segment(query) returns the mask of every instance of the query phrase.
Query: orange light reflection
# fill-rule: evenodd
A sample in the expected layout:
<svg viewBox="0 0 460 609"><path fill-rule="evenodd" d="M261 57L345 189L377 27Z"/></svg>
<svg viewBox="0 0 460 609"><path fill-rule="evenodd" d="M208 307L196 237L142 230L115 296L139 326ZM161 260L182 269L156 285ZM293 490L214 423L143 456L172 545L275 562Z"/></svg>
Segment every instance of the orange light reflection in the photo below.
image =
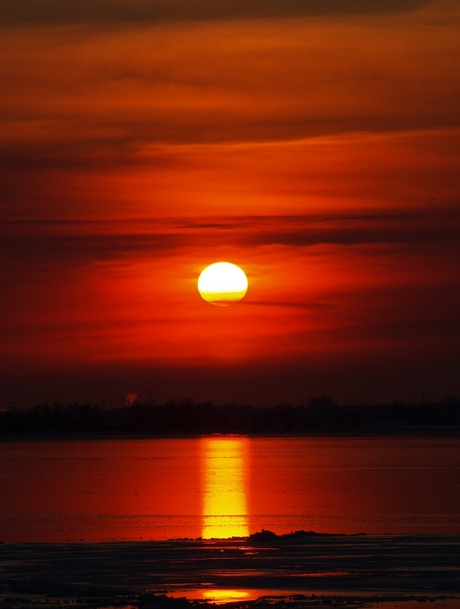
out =
<svg viewBox="0 0 460 609"><path fill-rule="evenodd" d="M203 500L202 519L202 537L206 539L217 538L245 537L249 535L247 507L247 486L246 482L247 438L202 438L202 445Z"/></svg>

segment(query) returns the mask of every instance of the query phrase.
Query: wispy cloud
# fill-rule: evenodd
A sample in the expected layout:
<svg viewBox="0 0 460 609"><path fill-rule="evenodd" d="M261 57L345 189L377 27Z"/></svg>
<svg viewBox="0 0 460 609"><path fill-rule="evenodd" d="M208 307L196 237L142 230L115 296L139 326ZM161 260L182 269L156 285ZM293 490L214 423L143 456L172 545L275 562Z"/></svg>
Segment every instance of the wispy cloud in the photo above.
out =
<svg viewBox="0 0 460 609"><path fill-rule="evenodd" d="M434 253L436 249L447 250L457 243L460 226L460 212L452 208L383 212L370 210L366 213L341 213L275 216L238 216L179 219L175 218L85 221L38 221L0 222L0 256L5 264L20 261L36 264L51 263L55 266L84 265L99 261L145 259L168 256L178 252L213 250L218 251L224 248L261 248L275 246L299 249L328 245L339 246L382 245L422 252L429 245Z"/></svg>
<svg viewBox="0 0 460 609"><path fill-rule="evenodd" d="M326 15L351 15L400 13L416 10L431 3L430 0L282 0L254 0L250 2L239 0L168 0L139 0L135 3L130 0L65 0L3 0L0 6L0 22L7 23L137 23L173 21L228 19L246 19L280 17L296 17Z"/></svg>
<svg viewBox="0 0 460 609"><path fill-rule="evenodd" d="M102 165L110 159L129 162L146 144L159 143L237 142L291 140L345 132L379 132L458 127L459 92L456 76L458 72L458 24L440 27L420 18L405 17L381 24L364 21L279 22L271 19L263 24L201 23L165 27L143 26L138 29L95 31L91 28L29 27L2 33L0 44L2 90L0 100L2 162L12 165L57 165L93 163ZM59 1L63 8L72 3ZM364 7L373 3L359 2Z"/></svg>

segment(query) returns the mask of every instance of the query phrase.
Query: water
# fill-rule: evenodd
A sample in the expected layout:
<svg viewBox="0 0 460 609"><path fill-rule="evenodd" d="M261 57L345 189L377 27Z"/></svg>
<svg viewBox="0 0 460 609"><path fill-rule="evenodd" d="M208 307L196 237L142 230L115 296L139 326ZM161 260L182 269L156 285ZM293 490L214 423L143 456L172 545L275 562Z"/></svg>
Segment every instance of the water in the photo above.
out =
<svg viewBox="0 0 460 609"><path fill-rule="evenodd" d="M280 534L302 529L333 533L460 534L460 439L442 438L255 438L234 437L192 439L4 441L0 443L0 541L11 542L89 540L157 539L243 536L265 528Z"/></svg>

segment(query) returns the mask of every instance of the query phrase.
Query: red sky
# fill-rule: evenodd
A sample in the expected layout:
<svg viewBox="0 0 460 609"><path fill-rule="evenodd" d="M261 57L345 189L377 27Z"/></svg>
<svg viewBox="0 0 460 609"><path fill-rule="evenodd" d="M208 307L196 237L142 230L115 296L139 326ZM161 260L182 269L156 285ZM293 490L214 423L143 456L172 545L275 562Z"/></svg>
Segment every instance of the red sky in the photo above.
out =
<svg viewBox="0 0 460 609"><path fill-rule="evenodd" d="M358 0L214 2L101 0L97 3L81 0L3 0L0 9L0 282L0 404L32 405L47 400L122 403L128 391L162 400L184 398L273 404L282 401L300 402L324 393L341 402L415 400L415 391L434 390L434 399L460 393L460 247L460 8L455 0ZM249 277L249 291L243 302L224 309L203 302L195 286L200 271L219 259L239 264Z"/></svg>

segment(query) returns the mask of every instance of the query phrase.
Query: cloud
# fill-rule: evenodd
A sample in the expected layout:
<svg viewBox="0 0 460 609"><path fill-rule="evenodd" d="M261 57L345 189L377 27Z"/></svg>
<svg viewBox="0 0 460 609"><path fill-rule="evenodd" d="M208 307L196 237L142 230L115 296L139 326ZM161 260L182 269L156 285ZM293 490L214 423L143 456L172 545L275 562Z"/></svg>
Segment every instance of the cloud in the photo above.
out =
<svg viewBox="0 0 460 609"><path fill-rule="evenodd" d="M251 243L259 245L277 244L295 247L305 247L323 244L350 245L369 244L418 244L455 242L460 223L460 215L456 210L441 210L437 212L373 214L361 215L352 214L348 216L331 214L330 216L308 217L278 218L274 220L272 228L267 223L264 230L259 224L256 232L248 237Z"/></svg>
<svg viewBox="0 0 460 609"><path fill-rule="evenodd" d="M177 240L181 231L190 236L194 234L205 235L208 243L237 243L245 247L253 247L278 245L296 248L329 244L334 245L389 244L396 246L398 244L409 245L443 244L456 243L460 226L460 214L457 209L441 208L435 209L423 209L417 211L404 210L384 212L386 210L343 213L259 216L243 216L173 220L170 225L177 230Z"/></svg>
<svg viewBox="0 0 460 609"><path fill-rule="evenodd" d="M252 300L244 303L244 306L267 307L273 307L291 309L299 309L305 311L323 311L335 308L334 304L327 302L297 302L283 301L279 299L273 299L266 301L260 301Z"/></svg>
<svg viewBox="0 0 460 609"><path fill-rule="evenodd" d="M237 216L181 219L104 221L70 221L0 222L0 256L5 264L45 265L51 262L53 267L86 265L96 262L161 258L182 252L203 250L203 243L209 249L236 248L250 250L256 248L283 247L295 250L320 246L336 246L389 245L393 250L400 248L423 253L429 243L432 253L451 248L457 241L460 228L460 214L456 209L433 210L365 213L255 216Z"/></svg>
<svg viewBox="0 0 460 609"><path fill-rule="evenodd" d="M82 0L3 0L0 4L0 23L146 23L199 20L221 20L283 17L287 18L316 16L377 14L400 13L414 11L432 3L428 0L253 0L249 1L237 0L145 0L134 1L128 0Z"/></svg>
<svg viewBox="0 0 460 609"><path fill-rule="evenodd" d="M97 229L98 225L87 223L39 223L2 223L0 229L1 240L0 257L6 267L8 262L13 265L20 261L29 265L45 265L51 262L54 268L77 266L100 262L130 258L154 257L171 253L176 248L185 245L185 240L178 235L169 235L153 230L147 233L135 234L123 233L118 226L116 233L106 234L104 224L99 224L100 233ZM73 234L69 234L69 228L73 225Z"/></svg>
<svg viewBox="0 0 460 609"><path fill-rule="evenodd" d="M334 20L249 23L202 23L185 26L126 29L109 28L103 32L90 28L51 27L4 30L0 39L2 90L0 94L0 167L29 169L98 167L159 163L161 159L143 153L151 146L167 143L177 145L205 143L282 141L353 132L369 133L454 128L459 126L460 89L457 76L459 69L457 25L442 28L424 24L421 17L387 19L383 28L361 21L338 22Z"/></svg>

